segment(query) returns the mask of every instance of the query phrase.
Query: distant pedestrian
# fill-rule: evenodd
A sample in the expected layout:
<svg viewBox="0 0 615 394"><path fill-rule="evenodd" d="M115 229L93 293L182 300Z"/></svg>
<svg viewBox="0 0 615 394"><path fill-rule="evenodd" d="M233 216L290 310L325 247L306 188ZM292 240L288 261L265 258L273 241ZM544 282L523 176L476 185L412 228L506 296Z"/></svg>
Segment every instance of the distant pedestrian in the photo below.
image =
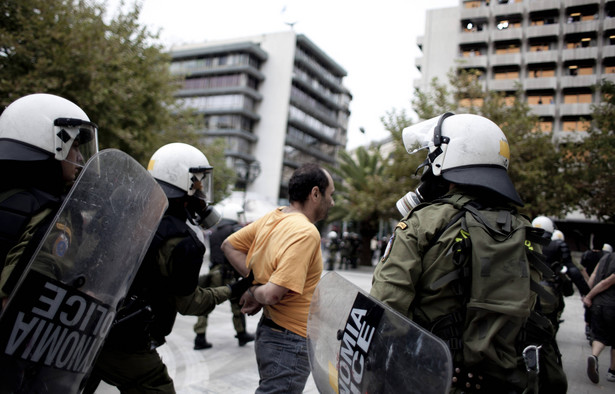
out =
<svg viewBox="0 0 615 394"><path fill-rule="evenodd" d="M613 251L611 245L604 243L602 249L590 249L585 251L582 255L580 263L584 268L587 274L591 276L597 264L604 255ZM585 307L585 315L584 313L586 339L591 343L592 339L591 326L591 314L589 308Z"/></svg>
<svg viewBox="0 0 615 394"><path fill-rule="evenodd" d="M590 380L594 383L599 383L599 371L598 358L604 347L611 346L611 354L610 365L606 377L608 381L615 382L615 285L615 255L612 253L606 253L599 262L590 279L591 290L583 299L584 304L591 310L591 328L593 337L592 348L592 355L588 357L587 366L587 373Z"/></svg>

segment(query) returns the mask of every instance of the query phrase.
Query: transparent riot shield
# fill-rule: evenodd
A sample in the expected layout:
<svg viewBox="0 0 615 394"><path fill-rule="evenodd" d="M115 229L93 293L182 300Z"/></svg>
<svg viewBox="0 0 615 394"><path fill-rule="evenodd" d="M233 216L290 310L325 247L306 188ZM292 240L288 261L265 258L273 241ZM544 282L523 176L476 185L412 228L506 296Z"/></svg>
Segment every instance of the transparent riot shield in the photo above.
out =
<svg viewBox="0 0 615 394"><path fill-rule="evenodd" d="M453 369L450 351L443 341L384 304L380 302L335 272L328 272L321 280L313 296L308 319L308 349L311 372L320 393L399 393L406 392L426 394L446 394L450 388Z"/></svg>
<svg viewBox="0 0 615 394"><path fill-rule="evenodd" d="M139 163L123 152L111 149L102 151L90 159L76 181L17 284L0 316L0 393L77 393L102 344L113 321L118 304L127 291L147 250L168 203L166 196L152 176Z"/></svg>

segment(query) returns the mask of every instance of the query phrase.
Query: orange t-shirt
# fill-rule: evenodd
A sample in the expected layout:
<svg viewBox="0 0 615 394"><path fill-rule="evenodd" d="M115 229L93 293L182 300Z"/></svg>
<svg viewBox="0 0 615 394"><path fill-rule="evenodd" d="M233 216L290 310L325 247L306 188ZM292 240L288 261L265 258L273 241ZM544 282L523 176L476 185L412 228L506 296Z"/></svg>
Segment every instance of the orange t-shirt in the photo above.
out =
<svg viewBox="0 0 615 394"><path fill-rule="evenodd" d="M284 213L280 207L247 226L229 236L228 241L234 248L247 254L246 263L247 267L252 270L256 282L263 284L269 282L290 289L278 304L265 306L265 314L277 324L303 337L307 337L307 323L311 299L322 273L322 258L320 246L320 235L316 227L300 212Z"/></svg>

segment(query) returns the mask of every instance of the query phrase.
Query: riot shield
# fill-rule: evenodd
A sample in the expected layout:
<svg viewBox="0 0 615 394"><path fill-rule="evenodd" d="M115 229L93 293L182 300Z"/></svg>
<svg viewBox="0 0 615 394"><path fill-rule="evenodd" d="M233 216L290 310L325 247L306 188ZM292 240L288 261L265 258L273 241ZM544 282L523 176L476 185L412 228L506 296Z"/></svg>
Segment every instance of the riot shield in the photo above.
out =
<svg viewBox="0 0 615 394"><path fill-rule="evenodd" d="M129 288L169 202L156 181L139 163L121 151L109 149L102 151L90 159L80 174L14 289L0 317L0 393L76 393L99 351L113 321L118 304Z"/></svg>
<svg viewBox="0 0 615 394"><path fill-rule="evenodd" d="M320 393L389 393L412 392L424 394L448 393L451 383L453 368L449 349L443 341L384 304L380 302L335 272L328 272L321 280L312 298L308 321L308 350L311 372Z"/></svg>

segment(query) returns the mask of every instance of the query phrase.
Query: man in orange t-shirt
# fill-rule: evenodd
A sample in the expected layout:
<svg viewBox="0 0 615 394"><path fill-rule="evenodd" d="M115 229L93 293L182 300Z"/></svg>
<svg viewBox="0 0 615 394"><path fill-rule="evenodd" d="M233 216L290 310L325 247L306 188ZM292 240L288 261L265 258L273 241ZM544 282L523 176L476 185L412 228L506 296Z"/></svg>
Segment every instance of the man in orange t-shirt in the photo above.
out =
<svg viewBox="0 0 615 394"><path fill-rule="evenodd" d="M333 180L328 172L313 162L296 169L289 182L289 206L278 208L231 235L223 242L222 249L227 258L238 272L247 277L251 270L257 285L252 287L241 297L242 313L254 314L264 307L263 314L257 328L255 349L260 379L256 393L275 392L302 393L310 372L307 348L307 322L311 298L321 276L323 267L320 245L320 235L313 223L326 218L329 208L334 205L332 195L334 191Z"/></svg>

